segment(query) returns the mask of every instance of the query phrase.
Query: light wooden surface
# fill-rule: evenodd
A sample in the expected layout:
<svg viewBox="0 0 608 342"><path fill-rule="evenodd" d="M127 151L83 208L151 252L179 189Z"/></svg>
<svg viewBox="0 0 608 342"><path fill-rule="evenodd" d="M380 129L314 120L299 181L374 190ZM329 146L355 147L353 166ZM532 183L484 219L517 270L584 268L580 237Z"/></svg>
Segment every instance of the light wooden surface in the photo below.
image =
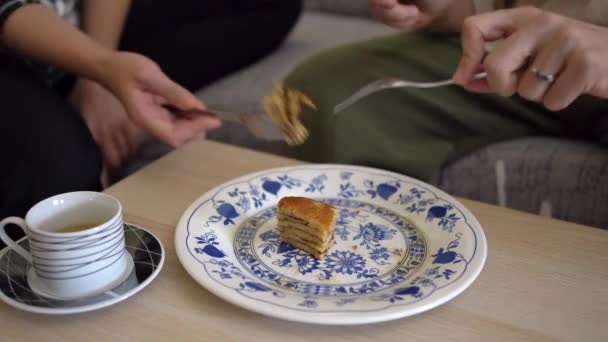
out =
<svg viewBox="0 0 608 342"><path fill-rule="evenodd" d="M477 216L485 231L489 245L487 262L478 280L462 294L443 306L417 316L380 324L349 327L314 326L277 320L249 312L227 303L211 294L194 282L184 270L176 257L174 245L174 229L181 215L191 202L212 187L243 174L268 168L297 164L295 161L210 142L200 142L185 146L108 190L122 201L126 221L143 225L155 233L163 241L167 254L165 266L157 280L136 296L115 306L91 313L59 317L44 316L21 312L4 304L0 304L0 341L191 341L415 341L543 341L547 340L608 341L608 232L601 230L543 218L470 201L462 201Z"/></svg>

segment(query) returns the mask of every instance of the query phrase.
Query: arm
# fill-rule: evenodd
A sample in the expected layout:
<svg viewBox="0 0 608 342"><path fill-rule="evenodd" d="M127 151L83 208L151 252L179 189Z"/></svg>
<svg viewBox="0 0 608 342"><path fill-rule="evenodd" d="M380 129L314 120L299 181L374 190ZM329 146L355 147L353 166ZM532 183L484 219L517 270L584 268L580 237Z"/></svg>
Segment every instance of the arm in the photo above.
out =
<svg viewBox="0 0 608 342"><path fill-rule="evenodd" d="M79 75L95 80L99 80L99 73L103 71L96 69L100 64L118 44L130 1L126 0L98 1L87 0L84 4L84 29L93 39L91 39L65 22L45 6L34 4L24 6L18 9L8 17L4 25L2 39L7 46L23 54L59 67Z"/></svg>
<svg viewBox="0 0 608 342"><path fill-rule="evenodd" d="M2 32L2 41L8 47L31 58L51 64L83 77L103 83L104 64L108 61L112 54L112 50L91 39L65 22L48 8L42 5L30 4L18 9L8 17L4 24Z"/></svg>
<svg viewBox="0 0 608 342"><path fill-rule="evenodd" d="M121 35L131 2L131 0L113 0L109 1L89 0L84 0L82 6L83 29L85 33L98 42L111 49L117 49Z"/></svg>
<svg viewBox="0 0 608 342"><path fill-rule="evenodd" d="M197 109L201 110L205 107L194 95L168 78L152 60L138 54L114 51L93 40L68 24L42 5L26 5L13 12L4 23L1 40L9 47L21 53L46 63L58 66L79 76L98 82L115 95L122 104L132 121L169 145L177 146L195 137L204 135L207 130L220 126L219 120L205 116L187 118L176 118L161 105L170 104L183 111Z"/></svg>
<svg viewBox="0 0 608 342"><path fill-rule="evenodd" d="M71 91L70 102L78 109L85 121L95 141L100 148L104 159L104 165L111 170L119 167L137 152L137 128L129 118L124 108L114 95L97 83L80 77ZM83 0L81 12L84 32L91 38L109 49L116 50L120 42L121 35L131 2L130 0L113 0L109 1L91 0Z"/></svg>

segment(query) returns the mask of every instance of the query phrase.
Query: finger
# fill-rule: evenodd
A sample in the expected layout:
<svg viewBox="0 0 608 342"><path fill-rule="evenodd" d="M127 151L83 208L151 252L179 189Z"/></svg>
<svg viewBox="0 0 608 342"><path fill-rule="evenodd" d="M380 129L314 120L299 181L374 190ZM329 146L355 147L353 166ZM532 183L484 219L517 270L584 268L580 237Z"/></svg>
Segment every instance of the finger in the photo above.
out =
<svg viewBox="0 0 608 342"><path fill-rule="evenodd" d="M406 31L411 31L415 29L424 25L424 23L421 23L417 17L413 17L408 19L397 21L384 21L385 24L391 27Z"/></svg>
<svg viewBox="0 0 608 342"><path fill-rule="evenodd" d="M128 138L126 134L127 133L124 127L121 127L116 129L114 133L114 137L115 145L120 157L120 164L119 166L123 164L129 157L130 152Z"/></svg>
<svg viewBox="0 0 608 342"><path fill-rule="evenodd" d="M146 94L142 94L138 92L134 92L130 97L130 101L124 104L128 113L131 113L131 117L135 124L163 142L172 146L176 146L177 142L173 141L172 134L172 123L174 116L163 106L158 104L159 96L154 96L151 98Z"/></svg>
<svg viewBox="0 0 608 342"><path fill-rule="evenodd" d="M542 102L552 83L545 80L540 79L534 70L546 75L558 75L564 66L567 56L571 50L571 41L561 39L560 35L553 35L548 42L541 47L527 72L525 72L518 86L518 94L522 97L531 101Z"/></svg>
<svg viewBox="0 0 608 342"><path fill-rule="evenodd" d="M474 79L467 83L463 85L463 88L469 91L479 93L491 93L493 92L488 83L486 77L482 78ZM475 69L474 74L485 72L485 70L481 64Z"/></svg>
<svg viewBox="0 0 608 342"><path fill-rule="evenodd" d="M173 137L172 127L174 119L173 114L163 107L155 104L137 104L133 106L133 112L138 111L146 113L138 115L138 117L143 118L136 123L145 130L163 142L174 147L179 145L179 141Z"/></svg>
<svg viewBox="0 0 608 342"><path fill-rule="evenodd" d="M566 67L558 77L555 83L550 87L543 100L545 107L552 111L559 111L565 109L577 99L584 91L585 85L584 78L585 72L582 71L578 65L571 57L566 63Z"/></svg>
<svg viewBox="0 0 608 342"><path fill-rule="evenodd" d="M100 176L100 180L102 187L102 189L105 189L111 185L110 174L110 173L106 164L102 168L101 174Z"/></svg>
<svg viewBox="0 0 608 342"><path fill-rule="evenodd" d="M119 149L111 135L106 134L102 143L100 146L104 158L104 162L109 169L113 170L118 168L121 163L121 159Z"/></svg>
<svg viewBox="0 0 608 342"><path fill-rule="evenodd" d="M221 126L221 122L216 118L211 116L201 115L187 118L183 117L176 117L166 109L160 106L151 106L147 111L148 119L141 123L142 127L162 141L172 146L177 147L201 132Z"/></svg>
<svg viewBox="0 0 608 342"><path fill-rule="evenodd" d="M89 131L94 141L97 145L101 145L103 135L101 131L102 129L99 127L91 125L87 122L87 123L89 126Z"/></svg>
<svg viewBox="0 0 608 342"><path fill-rule="evenodd" d="M118 133L120 141L121 147L121 155L123 163L133 157L136 151L137 147L137 128L128 118L124 118L126 119L121 123L119 130L118 128L119 133Z"/></svg>
<svg viewBox="0 0 608 342"><path fill-rule="evenodd" d="M557 32L548 37L538 50L529 70L521 80L517 91L522 98L537 102L542 102L551 84L545 80L539 78L536 72L546 75L558 75L562 70L566 62L567 57L571 52L574 40L569 37L565 36L562 30L558 30Z"/></svg>
<svg viewBox="0 0 608 342"><path fill-rule="evenodd" d="M392 0L382 3L376 6L370 6L370 12L373 17L378 20L381 21L390 26L403 29L410 29L415 26L419 15L419 11L417 6L409 5L401 5L395 0Z"/></svg>
<svg viewBox="0 0 608 342"><path fill-rule="evenodd" d="M175 141L180 145L187 141L191 140L196 137L205 137L207 131L220 127L221 123L220 121L214 118L205 116L201 116L196 118L188 120L179 120L175 122L173 133L174 131Z"/></svg>
<svg viewBox="0 0 608 342"><path fill-rule="evenodd" d="M189 121L195 121L196 123L200 128L202 130L206 131L216 129L220 127L221 127L222 123L217 117L212 116L208 116L202 115L192 120L192 119Z"/></svg>
<svg viewBox="0 0 608 342"><path fill-rule="evenodd" d="M163 97L159 95L153 95L153 99L154 103L158 104L159 105L164 105L168 103L168 101Z"/></svg>
<svg viewBox="0 0 608 342"><path fill-rule="evenodd" d="M136 155L138 147L138 143L137 134L138 130L136 126L133 124L129 122L129 124L125 126L124 131L124 135L126 139L127 149L128 147L128 152L127 159L131 159L132 158Z"/></svg>
<svg viewBox="0 0 608 342"><path fill-rule="evenodd" d="M490 54L488 54L483 63L485 69L488 75L487 77L490 87L497 93L503 96L511 96L515 94L519 81L519 71L527 66L530 54L531 56L540 39L535 30L521 29L504 40L496 45Z"/></svg>
<svg viewBox="0 0 608 342"><path fill-rule="evenodd" d="M369 2L370 6L383 8L388 9L389 9L397 5L398 5L398 0L370 0Z"/></svg>
<svg viewBox="0 0 608 342"><path fill-rule="evenodd" d="M159 72L150 79L150 83L146 85L152 93L157 96L161 96L163 98L170 104L182 110L191 110L195 109L204 110L204 104L190 92L170 79L162 72Z"/></svg>
<svg viewBox="0 0 608 342"><path fill-rule="evenodd" d="M516 17L519 13L519 9L511 9L507 10L501 10L469 17L465 21L462 28L462 56L453 78L459 85L465 85L473 79L474 71L481 63L485 55L485 43L498 40L515 30L516 26Z"/></svg>
<svg viewBox="0 0 608 342"><path fill-rule="evenodd" d="M416 6L406 5L400 5L394 7L390 10L384 12L384 18L385 22L392 23L399 23L409 21L414 21L418 17L419 11Z"/></svg>

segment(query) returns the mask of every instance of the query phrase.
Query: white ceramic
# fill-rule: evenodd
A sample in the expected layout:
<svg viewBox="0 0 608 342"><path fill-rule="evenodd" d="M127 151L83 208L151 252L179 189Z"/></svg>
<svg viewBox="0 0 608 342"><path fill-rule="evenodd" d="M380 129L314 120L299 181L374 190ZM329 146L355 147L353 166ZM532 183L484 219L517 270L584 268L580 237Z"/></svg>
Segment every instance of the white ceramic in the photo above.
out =
<svg viewBox="0 0 608 342"><path fill-rule="evenodd" d="M165 258L165 252L159 239L142 227L124 223L124 228L126 249L134 262L134 267L126 279L115 287L100 294L72 300L58 300L42 296L31 288L27 278L28 270L32 268L27 261L13 250L6 248L0 251L0 300L15 308L33 313L53 315L76 314L101 309L123 301L139 292L152 282L162 269ZM28 250L29 246L28 237L18 240L19 245Z"/></svg>
<svg viewBox="0 0 608 342"><path fill-rule="evenodd" d="M178 225L175 236L176 252L183 266L196 281L216 295L232 303L256 312L282 319L311 323L343 325L379 322L414 315L442 304L464 291L478 276L485 262L487 249L484 233L476 218L458 201L432 186L403 175L376 169L344 165L307 165L268 170L234 179L205 193L186 210ZM339 209L334 244L322 261L279 241L276 217L277 203L283 196L305 196L330 203Z"/></svg>
<svg viewBox="0 0 608 342"><path fill-rule="evenodd" d="M118 200L104 193L82 191L60 194L41 201L29 210L24 220L16 217L10 217L0 221L0 237L5 244L28 261L31 265L27 280L31 288L44 296L56 299L74 299L98 294L114 287L128 276L133 266L133 262L125 247L122 213L122 208ZM29 242L29 252L8 236L5 231L5 226L10 223L18 225L26 232ZM64 227L87 223L97 223L98 225L82 231L63 233L55 231Z"/></svg>

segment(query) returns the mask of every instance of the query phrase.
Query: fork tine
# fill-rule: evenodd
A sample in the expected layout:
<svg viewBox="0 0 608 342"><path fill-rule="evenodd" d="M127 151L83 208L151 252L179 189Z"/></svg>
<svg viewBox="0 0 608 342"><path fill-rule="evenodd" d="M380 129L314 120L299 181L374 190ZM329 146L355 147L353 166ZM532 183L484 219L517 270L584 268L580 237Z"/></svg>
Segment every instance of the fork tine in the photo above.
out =
<svg viewBox="0 0 608 342"><path fill-rule="evenodd" d="M336 115L343 110L357 102L363 98L368 96L374 93L384 89L390 86L393 81L389 80L383 79L371 83L364 86L351 95L343 101L335 106L333 111L333 115Z"/></svg>

